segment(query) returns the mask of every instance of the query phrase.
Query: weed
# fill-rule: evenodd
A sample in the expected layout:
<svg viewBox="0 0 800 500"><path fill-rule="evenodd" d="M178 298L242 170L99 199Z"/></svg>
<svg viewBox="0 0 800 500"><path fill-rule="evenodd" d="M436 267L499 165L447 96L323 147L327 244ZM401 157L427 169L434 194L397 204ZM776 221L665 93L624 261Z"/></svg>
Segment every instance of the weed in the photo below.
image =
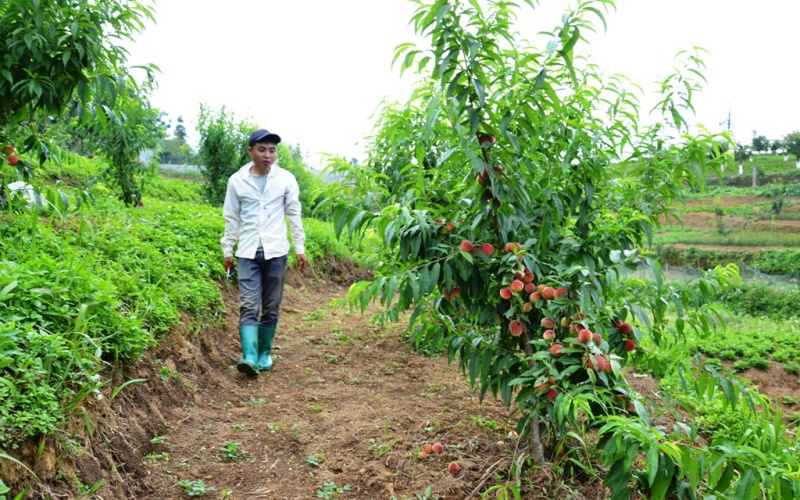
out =
<svg viewBox="0 0 800 500"><path fill-rule="evenodd" d="M220 449L220 457L224 462L229 462L245 458L247 454L242 448L241 450L242 444L238 442L226 442Z"/></svg>
<svg viewBox="0 0 800 500"><path fill-rule="evenodd" d="M318 413L323 411L323 408L321 404L317 403L314 403L309 405L309 409L310 409L313 411Z"/></svg>
<svg viewBox="0 0 800 500"><path fill-rule="evenodd" d="M793 406L799 403L800 403L800 398L799 398L789 395L782 397L782 403L785 405L789 406Z"/></svg>
<svg viewBox="0 0 800 500"><path fill-rule="evenodd" d="M158 461L169 462L169 453L165 452L160 452L158 453L152 453L145 456L144 458L145 466L148 463L154 463Z"/></svg>
<svg viewBox="0 0 800 500"><path fill-rule="evenodd" d="M318 453L311 456L305 458L305 462L314 467L318 467L325 462L326 456L322 453Z"/></svg>
<svg viewBox="0 0 800 500"><path fill-rule="evenodd" d="M202 480L180 480L179 485L184 488L184 490L188 496L193 497L197 497L204 496L208 492L212 491L216 488L211 487L207 487Z"/></svg>
<svg viewBox="0 0 800 500"><path fill-rule="evenodd" d="M334 500L339 498L341 494L347 491L351 488L349 484L339 487L335 481L332 481L323 483L322 489L317 491L317 498L321 498L327 500Z"/></svg>
<svg viewBox="0 0 800 500"><path fill-rule="evenodd" d="M162 444L166 441L166 436L156 434L150 441L151 444Z"/></svg>
<svg viewBox="0 0 800 500"><path fill-rule="evenodd" d="M232 424L231 427L232 430L241 431L248 431L252 429L251 425L244 423L240 423L242 424Z"/></svg>
<svg viewBox="0 0 800 500"><path fill-rule="evenodd" d="M267 427L270 432L270 434L275 434L283 430L284 426L281 424L277 424L267 423Z"/></svg>
<svg viewBox="0 0 800 500"><path fill-rule="evenodd" d="M784 368L787 373L795 375L800 374L800 363L794 362L789 362L791 363L786 363L784 364Z"/></svg>
<svg viewBox="0 0 800 500"><path fill-rule="evenodd" d="M266 403L266 399L264 398L255 399L257 398L252 398L247 402L248 406L258 407Z"/></svg>

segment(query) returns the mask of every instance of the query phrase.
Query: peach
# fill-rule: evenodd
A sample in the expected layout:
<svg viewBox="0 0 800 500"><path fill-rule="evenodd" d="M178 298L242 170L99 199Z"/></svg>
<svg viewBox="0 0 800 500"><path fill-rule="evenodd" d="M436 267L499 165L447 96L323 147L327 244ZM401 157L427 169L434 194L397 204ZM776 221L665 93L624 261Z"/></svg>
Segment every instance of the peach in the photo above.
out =
<svg viewBox="0 0 800 500"><path fill-rule="evenodd" d="M461 244L460 243L460 248L462 251L469 252L473 250L474 246L472 242L468 240L463 240Z"/></svg>
<svg viewBox="0 0 800 500"><path fill-rule="evenodd" d="M515 280L511 283L511 287L512 291L517 292L522 292L525 286L523 282L519 280Z"/></svg>
<svg viewBox="0 0 800 500"><path fill-rule="evenodd" d="M500 294L501 298L508 300L512 297L512 293L511 288L507 287L505 287L500 290Z"/></svg>
<svg viewBox="0 0 800 500"><path fill-rule="evenodd" d="M555 297L555 289L551 287L545 287L542 291L542 297L546 300L553 300Z"/></svg>
<svg viewBox="0 0 800 500"><path fill-rule="evenodd" d="M583 329L579 331L578 336L578 340L583 343L588 343L592 340L593 336L591 331L587 329Z"/></svg>
<svg viewBox="0 0 800 500"><path fill-rule="evenodd" d="M542 327L544 327L548 329L551 329L555 327L555 324L552 319L545 317L543 318L542 318L540 323Z"/></svg>

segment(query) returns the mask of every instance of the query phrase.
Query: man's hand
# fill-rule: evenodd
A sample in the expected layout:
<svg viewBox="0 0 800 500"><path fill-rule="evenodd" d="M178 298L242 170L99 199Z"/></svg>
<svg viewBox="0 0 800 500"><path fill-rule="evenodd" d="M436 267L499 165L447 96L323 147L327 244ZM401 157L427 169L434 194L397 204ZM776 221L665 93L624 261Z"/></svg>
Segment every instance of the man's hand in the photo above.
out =
<svg viewBox="0 0 800 500"><path fill-rule="evenodd" d="M300 272L304 272L308 267L309 269L309 264L305 254L297 254L296 257L297 262Z"/></svg>
<svg viewBox="0 0 800 500"><path fill-rule="evenodd" d="M224 268L227 270L233 267L234 261L234 257L232 256L225 256L223 262Z"/></svg>

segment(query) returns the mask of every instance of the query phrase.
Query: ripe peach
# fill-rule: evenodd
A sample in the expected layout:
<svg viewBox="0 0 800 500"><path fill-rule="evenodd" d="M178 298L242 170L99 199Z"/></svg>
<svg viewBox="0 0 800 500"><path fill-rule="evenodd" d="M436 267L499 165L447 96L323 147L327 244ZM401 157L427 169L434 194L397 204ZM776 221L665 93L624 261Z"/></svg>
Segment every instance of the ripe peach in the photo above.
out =
<svg viewBox="0 0 800 500"><path fill-rule="evenodd" d="M545 287L542 291L542 295L545 300L553 300L555 297L555 289L551 287Z"/></svg>
<svg viewBox="0 0 800 500"><path fill-rule="evenodd" d="M563 348L564 347L559 344L554 344L549 350L550 353L555 357L560 357L562 354L560 352Z"/></svg>
<svg viewBox="0 0 800 500"><path fill-rule="evenodd" d="M473 250L474 246L472 242L468 240L463 240L461 244L460 243L460 248L462 251L469 252Z"/></svg>
<svg viewBox="0 0 800 500"><path fill-rule="evenodd" d="M610 359L606 358L604 358L605 364L605 372L611 374L613 374L613 368Z"/></svg>
<svg viewBox="0 0 800 500"><path fill-rule="evenodd" d="M449 232L451 232L455 231L456 228L452 221L447 221L446 223L446 227Z"/></svg>
<svg viewBox="0 0 800 500"><path fill-rule="evenodd" d="M535 387L535 391L539 393L547 391L551 386L551 382L547 381L546 381L541 384Z"/></svg>
<svg viewBox="0 0 800 500"><path fill-rule="evenodd" d="M428 453L427 454L424 450L419 452L418 457L420 459L424 459L427 457Z"/></svg>
<svg viewBox="0 0 800 500"><path fill-rule="evenodd" d="M512 320L509 324L511 335L516 337L521 335L523 332L523 327L521 323L520 323L516 320Z"/></svg>
<svg viewBox="0 0 800 500"><path fill-rule="evenodd" d="M555 338L555 332L552 330L546 330L543 334L543 339L549 342L554 340Z"/></svg>
<svg viewBox="0 0 800 500"><path fill-rule="evenodd" d="M460 296L460 288L456 287L450 291L451 298L456 298Z"/></svg>
<svg viewBox="0 0 800 500"><path fill-rule="evenodd" d="M622 322L618 324L618 328L622 334L629 335L632 331L632 327L629 323L625 322Z"/></svg>
<svg viewBox="0 0 800 500"><path fill-rule="evenodd" d="M602 342L602 336L598 333L593 333L593 339L594 343L598 346L600 346Z"/></svg>
<svg viewBox="0 0 800 500"><path fill-rule="evenodd" d="M556 299L568 293L568 291L566 288L560 287L555 290L554 295Z"/></svg>
<svg viewBox="0 0 800 500"><path fill-rule="evenodd" d="M493 168L500 178L503 178L504 176L503 172L503 168L499 166L494 166Z"/></svg>
<svg viewBox="0 0 800 500"><path fill-rule="evenodd" d="M526 268L524 271L523 281L527 283L532 283L532 282L534 278L532 271Z"/></svg>
<svg viewBox="0 0 800 500"><path fill-rule="evenodd" d="M432 446L428 443L426 443L422 445L422 452L429 454L432 452Z"/></svg>
<svg viewBox="0 0 800 500"><path fill-rule="evenodd" d="M598 355L593 358L589 357L587 364L589 368L598 372L605 370L605 359L600 355Z"/></svg>
<svg viewBox="0 0 800 500"><path fill-rule="evenodd" d="M636 343L633 339L628 339L624 341L624 347L625 351L630 352L634 351L636 347Z"/></svg>
<svg viewBox="0 0 800 500"><path fill-rule="evenodd" d="M2 150L3 154L8 155L10 155L15 152L15 147L12 145L6 145Z"/></svg>
<svg viewBox="0 0 800 500"><path fill-rule="evenodd" d="M526 283L524 288L526 292L530 294L534 292L536 288L535 285L535 284L528 282L530 283Z"/></svg>
<svg viewBox="0 0 800 500"><path fill-rule="evenodd" d="M583 343L589 343L592 339L592 332L587 329L583 329L579 331L578 336L578 340Z"/></svg>
<svg viewBox="0 0 800 500"><path fill-rule="evenodd" d="M491 256L492 255L494 251L494 247L490 244L488 243L484 244L477 248L486 255Z"/></svg>
<svg viewBox="0 0 800 500"><path fill-rule="evenodd" d="M18 156L13 154L12 154L7 157L7 159L8 163L13 166L17 164L19 160Z"/></svg>
<svg viewBox="0 0 800 500"><path fill-rule="evenodd" d="M478 136L478 140L479 144L487 143L491 145L494 144L495 140L494 136L493 136L489 134L479 134Z"/></svg>
<svg viewBox="0 0 800 500"><path fill-rule="evenodd" d="M555 327L555 324L552 319L548 318L549 317L546 317L542 318L540 323L542 327L544 327L548 329L551 329Z"/></svg>
<svg viewBox="0 0 800 500"><path fill-rule="evenodd" d="M554 402L558 395L558 390L554 388L550 388L546 394L547 399Z"/></svg>
<svg viewBox="0 0 800 500"><path fill-rule="evenodd" d="M515 280L511 283L511 287L512 291L517 292L522 292L525 286L523 282L519 280Z"/></svg>
<svg viewBox="0 0 800 500"><path fill-rule="evenodd" d="M458 464L455 462L451 462L448 467L448 471L452 473L456 473L458 472L460 468Z"/></svg>
<svg viewBox="0 0 800 500"><path fill-rule="evenodd" d="M500 294L501 298L508 300L512 297L512 293L511 288L507 287L505 287L500 290Z"/></svg>
<svg viewBox="0 0 800 500"><path fill-rule="evenodd" d="M523 305L523 312L527 314L528 313L533 309L533 305L529 302L525 302Z"/></svg>
<svg viewBox="0 0 800 500"><path fill-rule="evenodd" d="M435 443L432 447L433 452L438 453L444 452L443 451L443 445L439 443Z"/></svg>
<svg viewBox="0 0 800 500"><path fill-rule="evenodd" d="M541 293L542 293L546 285L542 284L539 284L537 287L537 291Z"/></svg>
<svg viewBox="0 0 800 500"><path fill-rule="evenodd" d="M531 303L535 303L542 299L540 292L534 292L530 295L529 300Z"/></svg>

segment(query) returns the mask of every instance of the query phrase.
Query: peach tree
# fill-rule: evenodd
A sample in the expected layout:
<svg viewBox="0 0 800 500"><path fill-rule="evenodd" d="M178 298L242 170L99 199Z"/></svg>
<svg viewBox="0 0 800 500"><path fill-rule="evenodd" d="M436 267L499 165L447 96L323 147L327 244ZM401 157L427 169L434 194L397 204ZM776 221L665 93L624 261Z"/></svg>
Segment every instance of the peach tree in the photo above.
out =
<svg viewBox="0 0 800 500"><path fill-rule="evenodd" d="M658 225L676 215L672 207L685 187L701 187L705 173L719 169L714 136L705 132L689 135L685 114L691 111L691 98L702 82L702 63L695 52L681 54L679 68L661 82L656 124L648 125L640 118L638 88L619 75L606 76L577 51L596 21L604 23L609 0L584 1L562 17L562 24L546 35L541 49L514 33L515 4L503 1L439 0L420 4L412 20L416 33L431 43L426 49L410 43L399 45L394 61L422 76L408 103L386 106L379 115L365 165L334 163L332 167L343 179L327 197L337 233L376 234L382 242L381 251L370 258L375 279L353 285L349 298L364 309L375 300L383 306L382 320L398 320L408 311L410 337L420 350L445 350L449 359L457 361L482 398L488 393L519 410L518 431L531 437L534 461L577 460L586 427L601 425L605 416L621 413L648 419L645 406L623 379L623 368L633 356L648 356L641 344L644 336L658 343L666 334L679 339L687 329L709 330L719 319L718 310L703 304L694 286L666 284L657 261L646 249ZM735 276L735 269L722 269L700 280L706 292ZM642 264L653 270L653 282L625 280L624 271ZM665 317L671 304L678 320L668 324Z"/></svg>

